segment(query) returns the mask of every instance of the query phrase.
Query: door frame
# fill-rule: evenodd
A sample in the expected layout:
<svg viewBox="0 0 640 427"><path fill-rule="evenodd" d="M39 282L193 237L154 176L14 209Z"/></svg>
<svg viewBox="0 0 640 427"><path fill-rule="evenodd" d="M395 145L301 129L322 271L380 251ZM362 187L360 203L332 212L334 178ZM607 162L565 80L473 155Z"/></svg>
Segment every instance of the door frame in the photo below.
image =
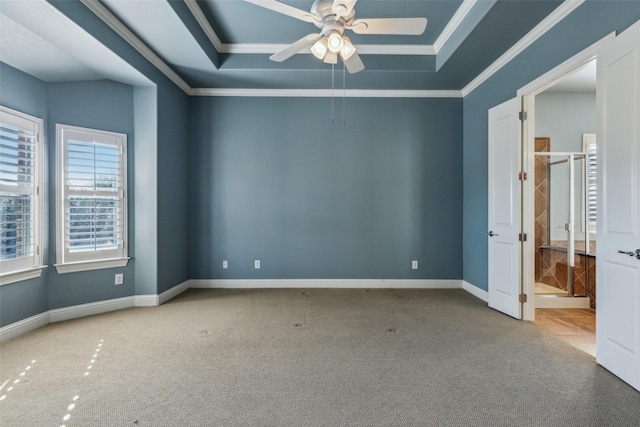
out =
<svg viewBox="0 0 640 427"><path fill-rule="evenodd" d="M522 111L526 113L526 119L522 123L522 171L532 177L523 181L522 189L521 208L522 232L532 237L524 242L522 246L521 272L523 292L526 296L528 303L524 304L522 315L523 320L530 321L535 321L535 268L534 257L535 251L534 204L535 200L534 169L535 109L535 96L544 91L559 81L579 71L597 57L597 51L617 35L614 31L603 38L518 90L516 95L521 98Z"/></svg>

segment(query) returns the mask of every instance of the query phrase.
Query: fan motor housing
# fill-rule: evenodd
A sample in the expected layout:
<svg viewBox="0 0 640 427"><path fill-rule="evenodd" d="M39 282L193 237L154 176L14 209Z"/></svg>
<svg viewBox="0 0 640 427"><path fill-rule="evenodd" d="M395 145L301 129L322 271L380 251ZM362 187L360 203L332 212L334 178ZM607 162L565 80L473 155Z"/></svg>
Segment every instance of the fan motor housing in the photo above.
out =
<svg viewBox="0 0 640 427"><path fill-rule="evenodd" d="M321 22L317 23L314 23L317 27L323 29L323 33L325 33L325 25L331 23L333 20L335 26L340 26L342 30L338 30L342 34L345 24L353 20L355 16L355 8L353 8L350 14L344 17L339 18L333 11L334 0L316 0L312 6L310 12L319 18ZM335 31L338 29L332 26L333 28L326 32Z"/></svg>

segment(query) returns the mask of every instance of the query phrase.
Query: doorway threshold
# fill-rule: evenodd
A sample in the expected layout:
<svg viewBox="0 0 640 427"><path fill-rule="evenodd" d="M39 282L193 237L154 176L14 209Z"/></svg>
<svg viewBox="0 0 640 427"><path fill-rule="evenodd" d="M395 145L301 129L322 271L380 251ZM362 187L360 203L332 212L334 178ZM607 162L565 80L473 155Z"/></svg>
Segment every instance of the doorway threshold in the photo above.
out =
<svg viewBox="0 0 640 427"><path fill-rule="evenodd" d="M552 295L535 295L535 308L583 308L587 309L590 308L590 301L589 297L576 297Z"/></svg>
<svg viewBox="0 0 640 427"><path fill-rule="evenodd" d="M567 343L595 357L596 353L595 342L595 309L541 309L537 308L535 324L558 339Z"/></svg>

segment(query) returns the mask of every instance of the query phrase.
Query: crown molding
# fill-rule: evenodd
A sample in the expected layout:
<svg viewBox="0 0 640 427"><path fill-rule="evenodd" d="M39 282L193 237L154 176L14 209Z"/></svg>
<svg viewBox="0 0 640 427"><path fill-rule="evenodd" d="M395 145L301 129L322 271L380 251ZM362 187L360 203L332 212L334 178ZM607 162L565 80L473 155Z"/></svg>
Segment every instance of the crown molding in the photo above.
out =
<svg viewBox="0 0 640 427"><path fill-rule="evenodd" d="M535 27L527 34L466 86L461 90L463 97L468 95L528 47L582 4L586 0L566 0L560 5L554 11Z"/></svg>
<svg viewBox="0 0 640 427"><path fill-rule="evenodd" d="M477 2L477 0L464 0L452 18L448 23L438 38L433 45L434 50L436 55L455 32Z"/></svg>
<svg viewBox="0 0 640 427"><path fill-rule="evenodd" d="M434 46L430 45L384 45L360 44L355 46L359 54L372 55L419 55L424 56L435 55L436 53Z"/></svg>
<svg viewBox="0 0 640 427"><path fill-rule="evenodd" d="M458 90L367 90L349 89L345 91L333 91L330 89L255 89L233 88L195 88L190 91L190 95L195 96L224 97L293 97L328 98L336 96L351 98L462 98L462 93Z"/></svg>
<svg viewBox="0 0 640 427"><path fill-rule="evenodd" d="M328 89L267 89L221 88L192 88L180 76L98 0L79 0L88 8L176 85L189 95L196 96L280 97L331 97L335 92ZM587 0L565 0L562 4L512 47L461 90L359 90L353 89L343 92L345 97L416 98L462 98L469 94ZM358 45L357 49L361 54L400 55L435 55L460 24L477 0L465 0L434 45ZM222 44L195 0L183 0L213 45L219 53L272 54L287 46L279 44Z"/></svg>
<svg viewBox="0 0 640 427"><path fill-rule="evenodd" d="M227 45L223 44L217 35L204 14L201 9L196 0L184 0L186 5L214 47L218 53L224 53L225 48Z"/></svg>
<svg viewBox="0 0 640 427"><path fill-rule="evenodd" d="M408 55L427 56L437 54L433 45L384 45L362 44L356 44L356 48L359 54L374 55ZM217 48L219 53L236 54L273 54L282 50L289 46L289 44L256 44L248 43L226 44L223 43ZM298 53L307 54L311 54L310 49L306 48Z"/></svg>
<svg viewBox="0 0 640 427"><path fill-rule="evenodd" d="M80 0L83 4L135 49L153 65L175 84L185 92L189 93L191 87L157 55L121 21L97 0Z"/></svg>

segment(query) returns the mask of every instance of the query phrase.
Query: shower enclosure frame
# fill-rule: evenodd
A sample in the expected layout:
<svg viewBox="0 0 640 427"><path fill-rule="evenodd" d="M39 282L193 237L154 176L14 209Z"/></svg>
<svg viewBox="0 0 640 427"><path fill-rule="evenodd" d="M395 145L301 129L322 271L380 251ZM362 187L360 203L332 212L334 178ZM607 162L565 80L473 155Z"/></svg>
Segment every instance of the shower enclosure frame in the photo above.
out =
<svg viewBox="0 0 640 427"><path fill-rule="evenodd" d="M568 179L568 212L567 221L564 226L567 233L567 297L582 296L589 296L589 284L588 278L585 278L585 295L574 295L575 261L575 242L576 220L575 215L576 195L575 193L576 189L575 164L576 160L583 160L582 187L583 197L581 197L582 203L582 218L584 229L584 234L585 256L590 255L590 237L588 207L588 195L589 178L588 167L591 155L587 152L534 152L533 157L538 156L549 157L549 180L551 180L551 166L556 164L567 163L568 167L567 175ZM551 157L566 157L566 158L551 162ZM584 269L588 276L588 267ZM548 199L549 211L551 203ZM551 238L549 235L549 244L551 244ZM550 235L550 223L548 229Z"/></svg>

